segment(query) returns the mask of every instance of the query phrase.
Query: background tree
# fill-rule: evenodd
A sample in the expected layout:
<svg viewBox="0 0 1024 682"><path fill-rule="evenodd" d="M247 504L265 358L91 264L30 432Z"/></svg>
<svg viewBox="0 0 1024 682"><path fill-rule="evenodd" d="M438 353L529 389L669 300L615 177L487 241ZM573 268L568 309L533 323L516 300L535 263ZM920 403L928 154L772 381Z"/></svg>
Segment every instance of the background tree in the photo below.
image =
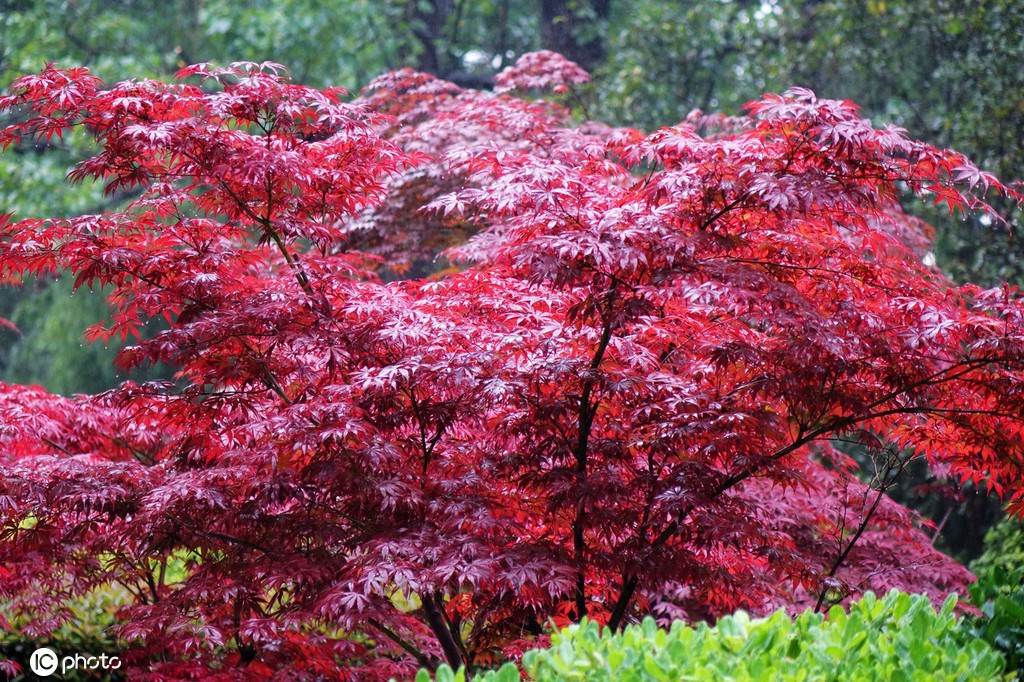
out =
<svg viewBox="0 0 1024 682"><path fill-rule="evenodd" d="M544 48L564 55L588 71L602 64L606 56L604 36L612 10L612 0L588 0L584 3L571 0L557 0L553 2L540 2L541 43Z"/></svg>

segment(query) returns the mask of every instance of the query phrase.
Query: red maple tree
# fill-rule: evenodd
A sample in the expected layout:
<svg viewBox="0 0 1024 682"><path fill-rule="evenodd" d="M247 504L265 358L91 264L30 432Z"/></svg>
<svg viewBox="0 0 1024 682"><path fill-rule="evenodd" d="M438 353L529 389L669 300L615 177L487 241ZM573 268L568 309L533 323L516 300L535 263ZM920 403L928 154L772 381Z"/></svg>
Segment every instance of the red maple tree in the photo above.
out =
<svg viewBox="0 0 1024 682"><path fill-rule="evenodd" d="M743 118L701 117L651 134L574 121L567 107L506 94L550 87L565 97L586 75L556 55L532 56L498 79L506 95L469 91L408 70L383 76L359 98L294 85L276 64L189 67L171 84L148 81L105 86L85 69L47 69L16 81L0 105L21 118L0 134L0 145L45 141L78 127L93 135L100 151L70 173L136 197L122 210L67 219L1 220L0 277L6 283L62 271L110 292L111 319L89 331L91 338L134 335L158 317L167 327L123 350L123 367L163 361L177 369L175 383L125 384L99 396L58 397L37 388L0 384L0 597L40 638L67 618L66 600L98 586L118 584L132 596L116 627L135 677L146 678L386 679L439 663L485 665L544 641L545 625L588 616L617 627L642 615L709 619L731 610L832 603L863 590L963 591L970 573L934 549L922 520L884 495L909 460L924 459L939 477L988 486L1019 512L1024 504L1024 309L1016 289L956 286L924 262L931 231L901 210L900 199L917 193L961 211L988 211L987 192L1018 195L959 154L909 140L896 128L875 129L850 105L797 90L752 102ZM424 279L394 279L442 251L454 266Z"/></svg>

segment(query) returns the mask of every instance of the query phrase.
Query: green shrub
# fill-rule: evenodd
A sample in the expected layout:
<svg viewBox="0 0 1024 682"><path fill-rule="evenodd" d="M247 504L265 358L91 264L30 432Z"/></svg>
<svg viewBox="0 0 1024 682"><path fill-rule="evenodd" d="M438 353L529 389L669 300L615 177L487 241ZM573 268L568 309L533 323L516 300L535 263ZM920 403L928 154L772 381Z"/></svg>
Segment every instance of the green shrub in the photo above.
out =
<svg viewBox="0 0 1024 682"><path fill-rule="evenodd" d="M108 630L115 621L115 613L126 601L126 597L120 588L108 587L95 590L84 596L71 600L67 605L72 614L70 619L45 639L38 640L24 636L20 631L21 620L13 619L11 632L0 630L0 660L16 661L25 674L15 679L40 679L29 673L28 660L37 648L45 646L51 649L62 659L66 656L107 654L116 655L120 653L120 646ZM77 670L58 676L63 680L121 680L125 677L118 672ZM0 603L0 615L5 610ZM0 680L4 674L0 671Z"/></svg>
<svg viewBox="0 0 1024 682"><path fill-rule="evenodd" d="M781 610L766 618L752 619L744 612L720 619L713 628L703 623L693 628L677 621L668 632L659 628L651 618L614 634L586 621L553 634L550 648L529 651L522 660L528 679L543 682L621 682L738 681L781 680L799 682L818 680L853 681L992 681L1003 675L1003 658L985 642L968 639L953 612L957 600L951 596L937 614L927 597L892 592L880 600L870 593L851 605L848 613L838 606L830 610L827 618L809 611L792 620ZM517 682L521 679L514 665L508 664L501 669L476 675L474 682ZM442 667L436 674L437 682L464 682L465 676ZM421 670L415 682L428 682L432 676Z"/></svg>
<svg viewBox="0 0 1024 682"><path fill-rule="evenodd" d="M965 622L965 628L970 635L985 640L1004 655L1008 670L1015 671L1019 679L1024 679L1024 526L1016 519L1006 519L986 533L985 540L986 552L969 566L979 579L971 588L971 601L982 610L982 616L969 619Z"/></svg>

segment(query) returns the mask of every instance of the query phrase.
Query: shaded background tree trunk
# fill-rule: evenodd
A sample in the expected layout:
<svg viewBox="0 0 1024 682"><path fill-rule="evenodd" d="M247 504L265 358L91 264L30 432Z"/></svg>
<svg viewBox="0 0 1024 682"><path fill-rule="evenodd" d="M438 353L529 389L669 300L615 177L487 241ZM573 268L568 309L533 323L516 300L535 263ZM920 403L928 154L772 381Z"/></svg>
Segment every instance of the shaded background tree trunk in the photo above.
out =
<svg viewBox="0 0 1024 682"><path fill-rule="evenodd" d="M589 71L603 63L606 55L604 40L605 26L611 11L611 0L540 0L541 22L541 43L544 48L560 53Z"/></svg>

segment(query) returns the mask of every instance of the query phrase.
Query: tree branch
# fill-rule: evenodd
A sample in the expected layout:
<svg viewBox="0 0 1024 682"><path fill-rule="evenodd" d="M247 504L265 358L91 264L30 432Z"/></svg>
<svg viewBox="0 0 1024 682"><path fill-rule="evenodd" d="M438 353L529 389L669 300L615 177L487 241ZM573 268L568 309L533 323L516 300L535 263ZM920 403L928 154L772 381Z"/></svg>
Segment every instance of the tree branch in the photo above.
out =
<svg viewBox="0 0 1024 682"><path fill-rule="evenodd" d="M437 670L437 661L421 652L399 635L382 623L371 617L367 622L374 628L396 644L405 651L414 657L421 666L428 669L433 672Z"/></svg>
<svg viewBox="0 0 1024 682"><path fill-rule="evenodd" d="M904 407L874 412L871 411L900 396L923 386L934 385L958 379L974 369L998 362L1000 358L970 358L935 372L917 381L901 387L869 403L859 415L847 417L838 417L827 423L809 431L801 431L792 442L776 451L753 466L726 478L709 494L708 501L712 501L728 490L756 473L765 466L828 434L852 428L863 421L896 414L925 414L931 412L949 412L945 410L923 407ZM613 630L621 627L625 614L639 584L638 576L634 573L625 582L614 607L608 625ZM652 542L649 548L656 549L664 545L675 535L682 523L693 510L692 505L667 525Z"/></svg>
<svg viewBox="0 0 1024 682"><path fill-rule="evenodd" d="M613 322L612 311L615 299L615 288L609 293L608 310L599 343L589 367L590 373L585 381L579 404L579 433L575 452L577 483L580 487L575 517L572 525L574 558L577 564L577 570L575 594L576 618L581 619L587 615L585 567L585 534L586 514L584 490L587 477L589 439L598 404L590 405L594 382L593 374L600 365L611 339Z"/></svg>
<svg viewBox="0 0 1024 682"><path fill-rule="evenodd" d="M887 490L895 481L904 468L898 453L891 453L886 462L884 470L878 480L879 484L874 501L867 513L863 517L856 531L850 541L833 562L825 578L833 578L867 528L878 507L881 500ZM822 588L820 592L814 608L814 612L820 612L828 590ZM845 508L843 512L845 524Z"/></svg>
<svg viewBox="0 0 1024 682"><path fill-rule="evenodd" d="M428 625L439 641L448 663L452 668L456 670L462 666L464 662L459 648L445 622L440 612L440 607L435 601L432 595L422 596L422 602Z"/></svg>

